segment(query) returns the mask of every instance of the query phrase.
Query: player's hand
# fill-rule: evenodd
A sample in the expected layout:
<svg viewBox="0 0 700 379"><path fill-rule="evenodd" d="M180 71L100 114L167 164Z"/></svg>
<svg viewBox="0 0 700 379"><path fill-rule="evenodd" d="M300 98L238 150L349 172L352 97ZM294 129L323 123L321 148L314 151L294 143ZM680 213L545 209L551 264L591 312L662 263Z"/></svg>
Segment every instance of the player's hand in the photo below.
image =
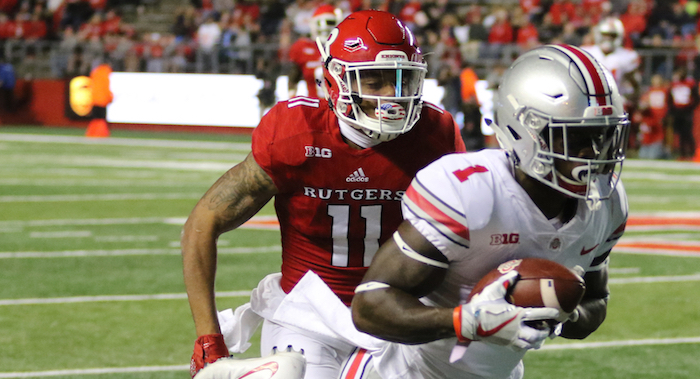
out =
<svg viewBox="0 0 700 379"><path fill-rule="evenodd" d="M224 339L222 334L209 334L207 335L202 335L195 341L194 352L191 359L190 368L190 373L192 378L207 364L212 363L223 357L227 357L230 355L228 349L225 344Z"/></svg>
<svg viewBox="0 0 700 379"><path fill-rule="evenodd" d="M511 271L484 288L482 292L468 303L455 308L453 320L458 339L463 342L478 340L503 346L509 346L515 349L539 349L550 334L549 328L539 329L525 325L529 321L540 321L559 318L559 310L552 308L523 308L508 303L505 299L507 289L517 281L518 275L517 271Z"/></svg>

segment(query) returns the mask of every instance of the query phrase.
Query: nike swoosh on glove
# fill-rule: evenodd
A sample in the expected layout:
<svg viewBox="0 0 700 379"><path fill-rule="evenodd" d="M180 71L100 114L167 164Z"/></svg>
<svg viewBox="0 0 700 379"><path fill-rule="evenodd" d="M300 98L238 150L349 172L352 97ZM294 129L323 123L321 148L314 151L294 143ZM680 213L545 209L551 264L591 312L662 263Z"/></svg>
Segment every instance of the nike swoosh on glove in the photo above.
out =
<svg viewBox="0 0 700 379"><path fill-rule="evenodd" d="M526 325L526 321L533 321L555 319L559 317L559 311L554 308L525 308L516 306L507 302L505 296L509 287L516 283L518 276L517 271L511 271L484 288L482 292L468 303L455 308L453 320L456 334L460 342L481 341L503 346L507 346L515 350L540 348L550 333L549 329L541 330Z"/></svg>
<svg viewBox="0 0 700 379"><path fill-rule="evenodd" d="M194 352L191 359L190 368L190 374L192 378L207 364L213 363L219 359L230 355L222 334L209 334L207 335L202 335L195 341Z"/></svg>

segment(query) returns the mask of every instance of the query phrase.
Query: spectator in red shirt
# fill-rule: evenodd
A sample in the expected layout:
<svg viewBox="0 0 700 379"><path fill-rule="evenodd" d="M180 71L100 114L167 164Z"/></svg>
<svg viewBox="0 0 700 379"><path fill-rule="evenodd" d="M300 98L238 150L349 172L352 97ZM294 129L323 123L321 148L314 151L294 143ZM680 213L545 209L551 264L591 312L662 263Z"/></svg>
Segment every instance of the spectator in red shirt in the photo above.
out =
<svg viewBox="0 0 700 379"><path fill-rule="evenodd" d="M673 129L678 140L678 152L680 156L679 160L692 160L695 153L695 142L693 134L694 109L698 103L698 89L696 83L691 76L688 76L684 67L680 67L674 71L667 99L669 114L672 120Z"/></svg>
<svg viewBox="0 0 700 379"><path fill-rule="evenodd" d="M13 37L14 35L15 25L14 21L9 18L7 14L3 13L0 13L0 39L5 40Z"/></svg>
<svg viewBox="0 0 700 379"><path fill-rule="evenodd" d="M31 17L26 13L16 13L14 20L14 30L10 38L22 39L25 38L25 35L28 28L29 17Z"/></svg>
<svg viewBox="0 0 700 379"><path fill-rule="evenodd" d="M46 22L42 19L40 14L34 13L29 21L24 25L26 26L24 35L24 39L29 40L37 40L45 38L47 34L47 27Z"/></svg>
<svg viewBox="0 0 700 379"><path fill-rule="evenodd" d="M665 156L664 146L665 134L665 121L668 109L666 101L668 90L661 75L657 74L651 77L651 86L641 97L639 105L638 112L635 112L634 121L639 124L639 133L638 137L640 145L639 154L639 158L644 159L659 159Z"/></svg>
<svg viewBox="0 0 700 379"><path fill-rule="evenodd" d="M549 9L548 14L551 15L551 23L554 25L560 26L567 21L571 19L575 18L577 10L575 4L570 0L554 0L552 4Z"/></svg>
<svg viewBox="0 0 700 379"><path fill-rule="evenodd" d="M400 20L404 22L411 30L415 30L416 20L416 16L421 10L421 2L419 1L411 0L406 3L400 11L398 16Z"/></svg>
<svg viewBox="0 0 700 379"><path fill-rule="evenodd" d="M107 6L107 0L89 0L90 7L91 7L93 11L101 13L105 13L104 12Z"/></svg>
<svg viewBox="0 0 700 379"><path fill-rule="evenodd" d="M489 46L488 48L490 57L495 58L500 58L503 52L504 45L511 44L514 40L514 34L507 10L502 8L495 11L494 15L496 20L489 30L488 40Z"/></svg>
<svg viewBox="0 0 700 379"><path fill-rule="evenodd" d="M101 27L103 33L106 34L110 33L117 34L121 32L121 18L115 10L111 9L106 13L103 21Z"/></svg>
<svg viewBox="0 0 700 379"><path fill-rule="evenodd" d="M646 14L647 12L645 0L634 0L628 4L627 11L618 18L623 23L625 32L624 46L628 48L632 48L640 43L641 43L641 36L647 28L647 19Z"/></svg>
<svg viewBox="0 0 700 379"><path fill-rule="evenodd" d="M0 0L0 12L9 14L14 11L15 8L18 2L18 0Z"/></svg>
<svg viewBox="0 0 700 379"><path fill-rule="evenodd" d="M257 2L253 2L248 0L239 0L233 10L240 10L243 16L248 15L252 21L257 21L260 15L260 8ZM244 18L246 17L241 17Z"/></svg>
<svg viewBox="0 0 700 379"><path fill-rule="evenodd" d="M89 39L94 36L101 37L103 34L102 21L102 17L99 13L95 13L88 22L80 26L79 32L85 39Z"/></svg>
<svg viewBox="0 0 700 379"><path fill-rule="evenodd" d="M539 13L541 10L540 4L541 0L519 0L520 6L522 10L525 14L531 15L532 14Z"/></svg>
<svg viewBox="0 0 700 379"><path fill-rule="evenodd" d="M513 42L513 29L509 19L508 13L505 9L501 9L495 12L496 21L491 27L488 38L488 42L492 44L508 44Z"/></svg>
<svg viewBox="0 0 700 379"><path fill-rule="evenodd" d="M516 38L516 42L522 52L527 51L535 47L539 44L539 33L537 28L531 21L531 16L524 14L520 16L519 25L517 29Z"/></svg>

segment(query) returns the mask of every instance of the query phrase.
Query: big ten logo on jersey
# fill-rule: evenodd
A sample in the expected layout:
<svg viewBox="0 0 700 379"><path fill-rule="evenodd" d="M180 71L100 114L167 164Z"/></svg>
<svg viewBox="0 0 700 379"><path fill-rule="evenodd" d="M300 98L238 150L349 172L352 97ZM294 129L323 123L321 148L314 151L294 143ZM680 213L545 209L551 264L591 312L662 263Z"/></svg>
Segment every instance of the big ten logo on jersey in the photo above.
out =
<svg viewBox="0 0 700 379"><path fill-rule="evenodd" d="M311 146L305 146L305 157L329 158L333 157L332 156L332 151L328 148L322 148Z"/></svg>
<svg viewBox="0 0 700 379"><path fill-rule="evenodd" d="M502 234L491 234L491 240L490 245L498 245L519 244L519 233L504 233Z"/></svg>

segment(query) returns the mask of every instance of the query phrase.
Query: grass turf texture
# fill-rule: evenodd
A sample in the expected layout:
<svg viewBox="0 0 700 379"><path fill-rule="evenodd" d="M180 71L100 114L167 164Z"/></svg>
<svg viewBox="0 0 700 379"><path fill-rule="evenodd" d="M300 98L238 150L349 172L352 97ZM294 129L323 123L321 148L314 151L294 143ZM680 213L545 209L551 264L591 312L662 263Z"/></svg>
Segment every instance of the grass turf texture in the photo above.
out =
<svg viewBox="0 0 700 379"><path fill-rule="evenodd" d="M80 141L83 129L1 127L0 132L0 262L0 301L11 302L0 306L0 378L13 377L10 372L141 368L161 371L92 374L85 370L52 378L120 378L188 378L187 367L194 339L194 329L184 292L179 251L180 227L200 196L226 170L244 158L249 150L250 136L113 131L108 145L95 140ZM585 343L681 338L700 339L700 305L697 299L697 280L673 282L618 283L614 280L654 277L692 276L700 273L700 254L687 257L612 253L611 298L607 321ZM686 343L677 343L536 351L526 354L526 378L694 378L699 371L700 342ZM697 219L700 212L700 165L629 160L622 175L633 213L688 212ZM240 229L221 236L217 291L250 291L263 276L280 268L278 231ZM625 237L700 244L700 228L678 228L670 230L636 230L630 227ZM146 296L138 300L68 301L75 296ZM248 298L234 294L216 299L220 310L242 304ZM259 356L258 336L243 357ZM26 299L59 300L49 304L16 304ZM545 346L564 346L579 342L556 339ZM155 140L177 141L171 145L144 146ZM179 298L159 300L148 295L176 294ZM33 136L54 139L49 142L30 141ZM274 215L270 203L260 213ZM255 253L242 248L259 248Z"/></svg>

